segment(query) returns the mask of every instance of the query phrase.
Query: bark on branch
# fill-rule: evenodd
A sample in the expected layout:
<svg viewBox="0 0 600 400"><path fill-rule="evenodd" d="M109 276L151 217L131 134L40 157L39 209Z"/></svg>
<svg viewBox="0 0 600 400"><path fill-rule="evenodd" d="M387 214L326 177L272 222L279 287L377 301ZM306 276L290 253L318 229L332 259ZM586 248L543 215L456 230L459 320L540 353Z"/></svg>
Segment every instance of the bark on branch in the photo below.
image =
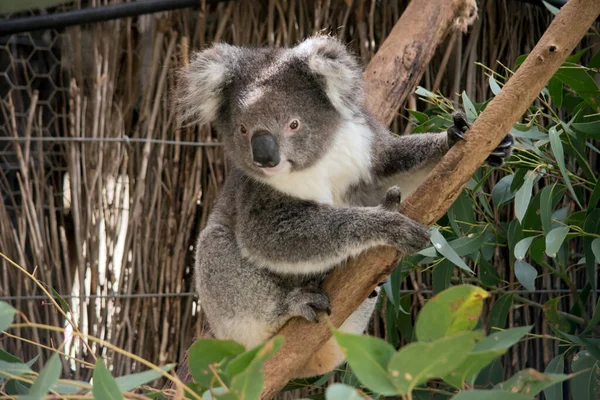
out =
<svg viewBox="0 0 600 400"><path fill-rule="evenodd" d="M455 146L414 193L402 203L401 210L408 216L429 226L442 217L475 171L524 113L548 81L576 46L600 12L600 0L570 0L562 9L526 60L476 121L467 136L467 140ZM381 121L389 123L403 100L414 88L437 46L465 4L465 0L413 0L365 72L368 109ZM366 252L332 273L324 284L331 301L331 323L337 327L365 300L378 283L388 275L396 265L400 255L391 247L379 247ZM326 321L316 324L293 318L280 332L285 338L284 345L276 355L265 364L265 387L262 398L270 398L279 391L302 365L332 336Z"/></svg>

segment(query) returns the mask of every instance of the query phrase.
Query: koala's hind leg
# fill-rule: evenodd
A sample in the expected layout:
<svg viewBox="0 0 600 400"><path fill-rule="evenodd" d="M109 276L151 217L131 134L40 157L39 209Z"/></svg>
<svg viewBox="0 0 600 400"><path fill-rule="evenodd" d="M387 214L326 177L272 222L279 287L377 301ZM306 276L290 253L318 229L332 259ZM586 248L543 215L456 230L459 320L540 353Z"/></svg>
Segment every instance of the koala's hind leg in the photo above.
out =
<svg viewBox="0 0 600 400"><path fill-rule="evenodd" d="M333 370L345 361L345 355L333 337L326 342L324 346L315 353L304 367L295 374L297 378L306 378L325 374ZM377 301L380 288L378 286L372 295L359 306L359 307L340 327L340 331L357 334L362 334L367 328Z"/></svg>

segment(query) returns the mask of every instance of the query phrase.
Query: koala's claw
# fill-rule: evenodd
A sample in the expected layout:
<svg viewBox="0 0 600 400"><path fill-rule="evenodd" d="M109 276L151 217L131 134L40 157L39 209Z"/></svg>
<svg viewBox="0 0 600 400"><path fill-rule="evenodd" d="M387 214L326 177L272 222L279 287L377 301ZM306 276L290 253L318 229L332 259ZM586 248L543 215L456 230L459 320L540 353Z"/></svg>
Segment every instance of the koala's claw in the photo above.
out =
<svg viewBox="0 0 600 400"><path fill-rule="evenodd" d="M452 114L453 120L453 125L447 130L449 144L452 146L460 140L465 140L464 136L470 127L463 112L456 112ZM494 167L501 166L506 158L510 156L514 142L512 135L508 134L486 160L487 164Z"/></svg>
<svg viewBox="0 0 600 400"><path fill-rule="evenodd" d="M296 288L289 294L288 301L289 312L292 317L301 317L312 322L318 322L317 313L318 311L325 312L329 315L331 315L330 303L328 294L322 289L319 286L310 286Z"/></svg>
<svg viewBox="0 0 600 400"><path fill-rule="evenodd" d="M458 142L460 140L465 140L464 135L470 128L470 126L467 121L465 113L460 112L456 112L452 114L453 121L453 125L449 127L447 131L449 142L451 146Z"/></svg>

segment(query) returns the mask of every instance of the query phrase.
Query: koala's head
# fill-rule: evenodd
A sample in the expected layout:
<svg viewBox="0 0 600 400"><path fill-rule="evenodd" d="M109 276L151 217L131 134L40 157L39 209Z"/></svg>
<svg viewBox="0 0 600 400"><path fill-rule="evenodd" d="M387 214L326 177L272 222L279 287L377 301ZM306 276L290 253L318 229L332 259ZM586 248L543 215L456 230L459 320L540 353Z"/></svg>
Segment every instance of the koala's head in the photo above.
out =
<svg viewBox="0 0 600 400"><path fill-rule="evenodd" d="M360 116L362 100L362 72L356 61L339 41L333 38L323 36L308 39L291 49L260 48L244 48L221 44L196 54L182 77L179 100L180 112L184 119L200 124L213 122L231 160L251 175L260 178L302 170L315 164L331 146L342 122Z"/></svg>

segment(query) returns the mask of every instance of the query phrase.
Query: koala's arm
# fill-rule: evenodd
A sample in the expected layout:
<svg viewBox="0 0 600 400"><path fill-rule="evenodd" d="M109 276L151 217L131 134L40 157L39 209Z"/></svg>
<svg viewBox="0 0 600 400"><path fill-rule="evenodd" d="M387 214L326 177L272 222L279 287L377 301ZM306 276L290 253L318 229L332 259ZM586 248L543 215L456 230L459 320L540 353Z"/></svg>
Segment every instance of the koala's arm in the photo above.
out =
<svg viewBox="0 0 600 400"><path fill-rule="evenodd" d="M393 245L405 252L413 253L425 247L429 239L427 228L397 212L389 210L397 209L400 198L400 191L396 188L390 191L382 205L375 207L359 207L335 208L331 206L284 196L264 196L259 199L245 197L245 206L238 206L238 223L236 229L237 241L243 255L257 265L282 274L315 274L327 271L352 256L356 255L369 248L379 245Z"/></svg>
<svg viewBox="0 0 600 400"><path fill-rule="evenodd" d="M415 134L398 136L391 134L387 128L371 118L368 122L375 134L375 156L374 173L379 178L385 178L405 172L416 172L424 169L428 170L433 168L449 150L461 137L468 127L465 122L464 126L449 128L448 132Z"/></svg>

